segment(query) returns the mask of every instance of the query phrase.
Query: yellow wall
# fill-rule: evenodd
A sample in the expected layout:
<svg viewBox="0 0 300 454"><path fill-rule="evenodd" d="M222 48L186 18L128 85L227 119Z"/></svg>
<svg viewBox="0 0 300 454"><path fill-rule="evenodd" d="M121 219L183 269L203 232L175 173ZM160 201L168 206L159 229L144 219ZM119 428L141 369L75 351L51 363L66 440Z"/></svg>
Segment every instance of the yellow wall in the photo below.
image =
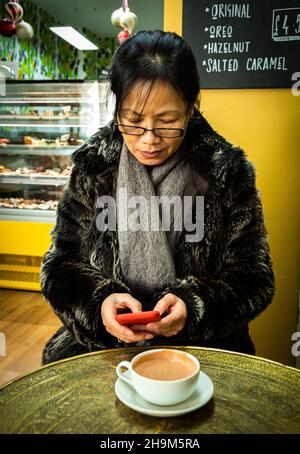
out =
<svg viewBox="0 0 300 454"><path fill-rule="evenodd" d="M182 22L183 8L183 4L182 0L164 0L164 30L166 31L175 32L182 36Z"/></svg>
<svg viewBox="0 0 300 454"><path fill-rule="evenodd" d="M48 249L50 245L50 232L54 224L31 222L1 221L0 226L0 248L1 254L18 255L42 257ZM8 241L9 237L13 241Z"/></svg>
<svg viewBox="0 0 300 454"><path fill-rule="evenodd" d="M216 90L201 90L201 111L217 132L234 144L243 148L251 161L255 164L257 173L257 184L262 196L271 251L276 277L276 293L272 305L254 321L251 323L250 330L257 349L257 355L265 357L287 364L294 365L294 359L291 355L291 335L296 330L299 283L300 245L300 218L298 198L300 194L299 173L300 130L299 126L300 112L300 97L292 96L290 89L221 89ZM182 0L165 0L164 26L166 31L174 31L182 35Z"/></svg>

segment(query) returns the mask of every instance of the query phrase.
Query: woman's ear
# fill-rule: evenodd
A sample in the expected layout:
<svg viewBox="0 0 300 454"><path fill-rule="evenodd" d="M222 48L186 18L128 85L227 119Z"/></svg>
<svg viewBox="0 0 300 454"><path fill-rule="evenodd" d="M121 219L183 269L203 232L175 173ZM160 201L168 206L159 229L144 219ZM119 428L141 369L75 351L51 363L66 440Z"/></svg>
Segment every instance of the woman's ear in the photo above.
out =
<svg viewBox="0 0 300 454"><path fill-rule="evenodd" d="M194 106L192 105L188 107L188 113L187 111L188 115L188 119L189 119L193 116L194 112Z"/></svg>
<svg viewBox="0 0 300 454"><path fill-rule="evenodd" d="M188 111L188 117L191 118L189 117L193 116L195 108L194 105L190 105L192 106L189 106Z"/></svg>

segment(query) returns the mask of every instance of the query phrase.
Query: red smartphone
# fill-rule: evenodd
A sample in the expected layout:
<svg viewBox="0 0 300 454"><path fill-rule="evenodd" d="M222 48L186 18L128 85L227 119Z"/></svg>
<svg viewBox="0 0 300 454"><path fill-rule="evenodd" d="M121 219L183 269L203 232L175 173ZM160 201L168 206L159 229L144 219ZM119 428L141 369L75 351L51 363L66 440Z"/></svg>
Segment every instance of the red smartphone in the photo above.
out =
<svg viewBox="0 0 300 454"><path fill-rule="evenodd" d="M132 326L130 325L141 324L145 324L145 325L151 322L155 322L160 321L161 317L160 316L160 312L158 311L143 311L145 312L130 313L120 314L116 315L116 319L121 325Z"/></svg>

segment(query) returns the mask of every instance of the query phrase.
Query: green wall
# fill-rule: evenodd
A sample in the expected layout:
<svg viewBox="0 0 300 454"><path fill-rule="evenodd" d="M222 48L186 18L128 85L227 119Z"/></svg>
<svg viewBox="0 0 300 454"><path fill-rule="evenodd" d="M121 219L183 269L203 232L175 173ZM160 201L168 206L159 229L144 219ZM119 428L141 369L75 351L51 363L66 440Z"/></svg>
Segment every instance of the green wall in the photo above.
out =
<svg viewBox="0 0 300 454"><path fill-rule="evenodd" d="M11 38L5 38L0 35L0 59L5 59L9 61L18 61L19 65L19 79L28 80L51 79L59 80L88 79L96 80L102 77L102 70L109 66L112 56L118 44L114 38L106 38L100 37L86 29L81 30L92 42L98 46L98 51L80 51L72 46L49 30L49 26L60 25L57 20L29 0L23 0L22 4L24 11L24 20L32 25L34 29L34 36L30 41L20 40L15 36ZM0 17L5 18L5 13L4 5L8 0L0 0Z"/></svg>

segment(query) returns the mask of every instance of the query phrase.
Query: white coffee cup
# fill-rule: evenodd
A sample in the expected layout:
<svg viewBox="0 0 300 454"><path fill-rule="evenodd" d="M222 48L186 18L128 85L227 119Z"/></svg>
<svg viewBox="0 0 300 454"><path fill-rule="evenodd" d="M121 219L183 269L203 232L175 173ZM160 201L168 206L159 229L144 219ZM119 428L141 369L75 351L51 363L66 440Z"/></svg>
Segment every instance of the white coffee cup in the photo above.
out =
<svg viewBox="0 0 300 454"><path fill-rule="evenodd" d="M196 390L200 371L200 362L192 355L183 351L172 349L152 349L141 353L135 356L131 362L127 361L122 361L117 365L116 372L119 378L129 384L142 397L149 402L158 405L174 405L183 402ZM127 368L127 373L122 372L122 368Z"/></svg>

